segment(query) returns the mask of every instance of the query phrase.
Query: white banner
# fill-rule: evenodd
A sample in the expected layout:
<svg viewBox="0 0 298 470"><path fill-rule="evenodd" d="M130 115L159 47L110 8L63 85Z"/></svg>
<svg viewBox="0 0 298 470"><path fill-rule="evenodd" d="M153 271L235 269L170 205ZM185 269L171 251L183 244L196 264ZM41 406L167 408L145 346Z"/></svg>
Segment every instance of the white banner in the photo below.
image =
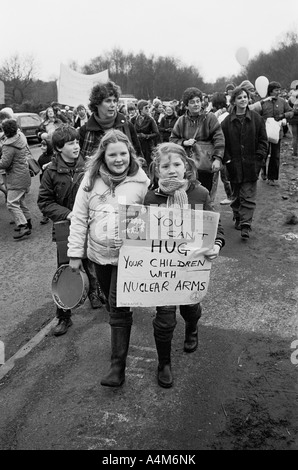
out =
<svg viewBox="0 0 298 470"><path fill-rule="evenodd" d="M89 75L82 74L60 63L60 76L58 82L58 102L61 104L77 107L80 103L87 107L89 102L90 91L95 84L101 83L101 84L105 83L109 80L108 69L95 74Z"/></svg>
<svg viewBox="0 0 298 470"><path fill-rule="evenodd" d="M1 79L0 81L0 104L5 104L5 86L3 81Z"/></svg>
<svg viewBox="0 0 298 470"><path fill-rule="evenodd" d="M212 263L204 257L204 253L213 247L216 235L219 218L219 213L200 210L184 209L176 209L152 206L147 207L134 205L130 206L120 205L119 214L119 236L124 240L119 255L117 287L117 306L133 306L144 307L168 305L185 305L200 302L207 292Z"/></svg>

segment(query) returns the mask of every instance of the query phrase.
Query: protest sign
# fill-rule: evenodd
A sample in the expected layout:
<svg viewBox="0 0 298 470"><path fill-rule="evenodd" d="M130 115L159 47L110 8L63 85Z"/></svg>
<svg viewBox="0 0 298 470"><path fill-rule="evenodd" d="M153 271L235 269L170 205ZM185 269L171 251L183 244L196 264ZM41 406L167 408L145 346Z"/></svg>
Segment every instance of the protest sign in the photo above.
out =
<svg viewBox="0 0 298 470"><path fill-rule="evenodd" d="M207 292L210 276L211 262L204 257L205 252L213 248L219 219L219 213L187 208L168 208L159 206L123 205L119 206L119 237L123 239L123 244L119 253L117 289L117 306L130 306L147 307L159 305L184 305L200 302Z"/></svg>
<svg viewBox="0 0 298 470"><path fill-rule="evenodd" d="M79 104L88 105L90 92L92 88L95 84L101 83L101 84L105 83L109 80L108 69L95 74L88 75L80 73L60 63L60 76L58 82L58 101L59 103L71 106L78 106Z"/></svg>

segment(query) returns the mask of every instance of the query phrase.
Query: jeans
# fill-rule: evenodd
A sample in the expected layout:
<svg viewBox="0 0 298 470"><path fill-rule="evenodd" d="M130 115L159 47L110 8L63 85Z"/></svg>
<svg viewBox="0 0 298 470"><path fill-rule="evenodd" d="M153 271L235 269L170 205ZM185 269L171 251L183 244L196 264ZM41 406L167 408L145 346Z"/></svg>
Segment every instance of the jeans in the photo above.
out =
<svg viewBox="0 0 298 470"><path fill-rule="evenodd" d="M176 316L176 305L172 306L160 306L156 307L156 315L153 321L154 335L157 340L163 342L172 341L173 333L177 323ZM199 303L195 304L185 305L180 305L180 313L184 320L195 325L201 316L201 307Z"/></svg>
<svg viewBox="0 0 298 470"><path fill-rule="evenodd" d="M29 210L25 203L25 196L28 191L26 190L10 190L10 188L7 192L7 209L11 214L17 226L22 225L27 225L27 220L31 219L31 215Z"/></svg>
<svg viewBox="0 0 298 470"><path fill-rule="evenodd" d="M111 326L123 327L132 326L132 312L129 307L117 307L117 276L118 266L110 265L100 265L94 262L98 282L105 296L108 301L109 307L109 322Z"/></svg>
<svg viewBox="0 0 298 470"><path fill-rule="evenodd" d="M256 205L257 181L253 181L255 182L236 183L231 182L232 194L232 202L229 206L233 209L234 218L240 220L240 225L248 225L250 228L252 221L254 212Z"/></svg>

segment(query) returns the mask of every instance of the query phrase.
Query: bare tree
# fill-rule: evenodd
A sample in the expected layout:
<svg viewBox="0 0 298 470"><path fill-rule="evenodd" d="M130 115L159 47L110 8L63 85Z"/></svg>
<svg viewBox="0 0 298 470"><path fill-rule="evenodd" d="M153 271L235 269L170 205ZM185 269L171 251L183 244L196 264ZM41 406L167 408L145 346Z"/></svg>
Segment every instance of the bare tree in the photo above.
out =
<svg viewBox="0 0 298 470"><path fill-rule="evenodd" d="M0 78L5 82L9 101L20 103L24 100L26 91L32 84L39 70L39 67L34 57L30 55L22 57L16 53L3 61L2 65L0 67Z"/></svg>

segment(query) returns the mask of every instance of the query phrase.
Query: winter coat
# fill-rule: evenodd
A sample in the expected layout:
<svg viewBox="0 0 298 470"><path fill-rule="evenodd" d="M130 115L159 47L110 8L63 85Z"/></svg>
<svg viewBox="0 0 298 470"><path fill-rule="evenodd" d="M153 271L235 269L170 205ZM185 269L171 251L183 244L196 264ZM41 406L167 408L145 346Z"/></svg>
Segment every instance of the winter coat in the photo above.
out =
<svg viewBox="0 0 298 470"><path fill-rule="evenodd" d="M201 205L205 211L215 212L212 206L208 190L199 183L192 182L189 187L186 193L188 197L188 203L192 209L196 209L196 205ZM163 193L159 188L148 191L145 197L144 205L148 206L151 205L166 206L169 195ZM224 231L222 226L219 221L218 228L216 238L222 240L222 248L225 243Z"/></svg>
<svg viewBox="0 0 298 470"><path fill-rule="evenodd" d="M139 119L139 116L135 116L131 121L136 131L142 150L143 155L148 164L152 161L151 156L152 151L156 144L156 143L159 138L159 133L157 125L153 118L150 116L145 116L141 123Z"/></svg>
<svg viewBox="0 0 298 470"><path fill-rule="evenodd" d="M40 138L43 133L47 133L50 137L52 135L56 128L60 126L62 124L62 120L58 118L55 117L53 121L46 119L48 120L43 121L39 127L36 132L37 136Z"/></svg>
<svg viewBox="0 0 298 470"><path fill-rule="evenodd" d="M279 121L284 118L290 120L293 116L293 112L288 102L284 98L278 97L263 103L262 105L262 109L260 113L265 121L269 117L274 117L275 121ZM280 126L280 133L279 138L281 139L283 136L283 126Z"/></svg>
<svg viewBox="0 0 298 470"><path fill-rule="evenodd" d="M73 209L75 199L79 186L84 174L84 162L79 156L76 166L72 168L67 165L59 154L55 154L50 165L46 168L41 181L38 197L37 204L43 215L49 218L54 222L66 220L68 215ZM55 239L53 231L53 240Z"/></svg>
<svg viewBox="0 0 298 470"><path fill-rule="evenodd" d="M85 159L95 153L99 145L100 141L104 134L105 134L106 130L101 127L94 117L94 114L92 114L87 123L78 129L79 131L79 141L81 150L80 155ZM127 121L126 117L122 114L118 112L116 116L114 124L113 129L117 129L123 132L130 140L138 156L142 156L142 153L140 145L135 129L131 122Z"/></svg>
<svg viewBox="0 0 298 470"><path fill-rule="evenodd" d="M6 171L7 178L6 182L8 190L28 190L31 184L31 180L28 163L27 161L28 149L27 139L21 131L18 131L16 135L4 140L2 148L2 156L0 160L0 168Z"/></svg>
<svg viewBox="0 0 298 470"><path fill-rule="evenodd" d="M290 97L288 102L291 108L292 108L293 114L292 118L289 119L289 124L297 126L298 124L298 90L296 93L295 91L291 97Z"/></svg>
<svg viewBox="0 0 298 470"><path fill-rule="evenodd" d="M264 119L257 113L248 109L247 108L244 120L242 124L236 113L236 108L234 108L231 114L228 115L221 124L225 139L225 150L223 162L226 165L230 181L235 183L252 182L256 181L259 176L259 172L267 154L268 143Z"/></svg>
<svg viewBox="0 0 298 470"><path fill-rule="evenodd" d="M149 184L149 180L144 171L140 168L135 176L127 176L123 182L117 185L113 191L105 183L101 177L98 177L92 190L88 192L84 189L90 179L87 172L78 191L73 211L68 242L68 257L73 258L83 258L84 252L85 239L87 233L87 257L95 263L117 265L118 263L119 250L115 247L114 240L118 233L118 208L119 200L124 199L126 204L142 204Z"/></svg>
<svg viewBox="0 0 298 470"><path fill-rule="evenodd" d="M215 115L211 112L207 113L203 113L196 117L191 117L188 112L179 117L175 124L170 137L170 142L173 142L183 147L183 141L193 138L198 128L200 129L196 135L196 141L211 141L214 146L214 151L213 156L221 159L223 158L225 143L224 136L219 122ZM189 153L192 147L184 147L187 153Z"/></svg>
<svg viewBox="0 0 298 470"><path fill-rule="evenodd" d="M162 142L169 142L169 139L173 128L178 118L178 117L173 114L174 115L168 116L166 115L162 117L162 118L159 125L159 131L161 135L161 138Z"/></svg>

